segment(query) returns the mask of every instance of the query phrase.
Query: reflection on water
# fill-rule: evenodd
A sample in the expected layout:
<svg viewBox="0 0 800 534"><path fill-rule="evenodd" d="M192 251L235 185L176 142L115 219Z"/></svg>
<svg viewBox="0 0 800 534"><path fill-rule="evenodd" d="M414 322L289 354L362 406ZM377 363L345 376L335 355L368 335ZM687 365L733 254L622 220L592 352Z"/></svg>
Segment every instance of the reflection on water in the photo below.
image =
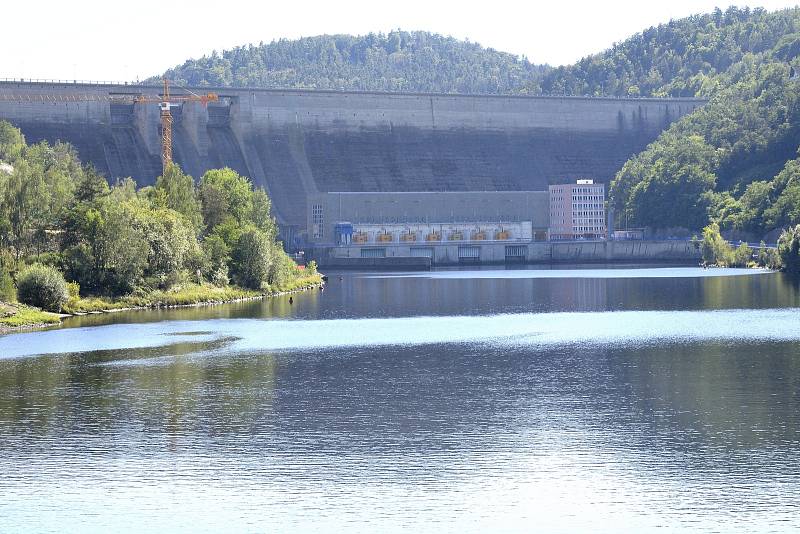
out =
<svg viewBox="0 0 800 534"><path fill-rule="evenodd" d="M638 274L632 279L630 273L652 269L611 269L600 278L572 278L561 275L551 279L522 276L523 270L492 271L493 277L484 277L485 271L435 271L435 276L390 275L371 273L331 273L325 291L311 291L294 295L292 305L287 296L221 305L162 310L120 312L69 318L64 323L68 328L118 323L145 323L168 320L237 319L242 318L338 319L345 318L474 315L489 315L510 313L639 310L751 309L800 307L800 287L782 274L745 270L753 276L742 276L737 269L678 268L682 274L676 278ZM536 272L602 272L594 268L582 270L557 270ZM507 273L508 277L502 278L496 273ZM478 278L465 278L471 272Z"/></svg>
<svg viewBox="0 0 800 534"><path fill-rule="evenodd" d="M0 338L0 452L0 531L342 531L530 531L795 531L800 525L800 354L797 289L777 274L702 278L474 279L459 277L424 278L333 275L327 289L283 299L208 308L116 315L121 325L102 326L108 316L80 317L67 328Z"/></svg>
<svg viewBox="0 0 800 534"><path fill-rule="evenodd" d="M462 269L452 268L445 268L427 272L395 273L388 273L372 274L370 278L419 278L442 279L465 279L469 280L484 279L598 279L613 278L617 279L658 278L720 278L735 276L751 276L759 274L772 274L772 270L760 269L729 268L723 269L702 269L694 267L665 267L645 268L612 266L600 269L589 266L578 268L541 268L501 269L487 268L466 271Z"/></svg>
<svg viewBox="0 0 800 534"><path fill-rule="evenodd" d="M161 345L170 345L177 340L228 340L205 352L215 357L220 352L290 351L395 345L421 345L439 343L486 343L543 347L575 343L592 344L640 345L666 342L722 340L737 342L765 340L780 341L800 341L800 308L763 310L669 311L633 311L496 315L486 316L379 318L327 320L205 320L196 322L174 321L160 323L126 324L25 333L0 339L0 352L6 358L66 352L88 352L100 349L117 350L149 347L150 352ZM185 332L193 328L202 328L202 332Z"/></svg>

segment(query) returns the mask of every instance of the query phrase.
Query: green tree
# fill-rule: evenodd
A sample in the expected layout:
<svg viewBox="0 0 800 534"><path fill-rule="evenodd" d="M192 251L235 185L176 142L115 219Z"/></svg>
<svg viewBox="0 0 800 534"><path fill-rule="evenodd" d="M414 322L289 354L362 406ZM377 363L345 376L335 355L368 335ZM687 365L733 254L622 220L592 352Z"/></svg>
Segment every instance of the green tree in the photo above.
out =
<svg viewBox="0 0 800 534"><path fill-rule="evenodd" d="M97 250L98 277L102 281L100 285L114 294L126 294L144 286L144 280L151 252L148 241L136 219L137 210L133 201L119 202L106 201L100 209L101 224L93 247Z"/></svg>
<svg viewBox="0 0 800 534"><path fill-rule="evenodd" d="M269 284L274 287L279 288L283 287L298 275L298 270L297 265L282 249L279 243L273 243L274 250L273 255L274 259L271 264L268 279Z"/></svg>
<svg viewBox="0 0 800 534"><path fill-rule="evenodd" d="M193 228L199 232L202 226L203 218L201 211L201 205L195 187L193 178L182 171L178 165L170 163L163 174L156 179L155 190L163 206L171 209L183 215Z"/></svg>
<svg viewBox="0 0 800 534"><path fill-rule="evenodd" d="M783 168L767 186L768 200L760 216L754 216L754 220L766 231L778 228L785 228L794 224L800 223L800 160L794 159L787 162Z"/></svg>
<svg viewBox="0 0 800 534"><path fill-rule="evenodd" d="M716 151L699 136L690 136L685 138L672 138L667 142L651 148L626 163L611 184L610 191L616 208L634 224L658 228L679 227L694 229L702 227L707 222L707 211L710 201L708 195L714 188L716 177L712 171Z"/></svg>
<svg viewBox="0 0 800 534"><path fill-rule="evenodd" d="M727 225L735 229L762 233L766 231L764 221L765 213L771 205L773 188L771 183L763 180L752 182L746 187L745 191L739 199L739 213L731 213L731 219Z"/></svg>
<svg viewBox="0 0 800 534"><path fill-rule="evenodd" d="M95 291L99 289L103 282L102 275L102 254L100 248L103 243L101 237L105 221L99 204L82 202L73 207L67 214L63 223L64 231L61 244L65 274L70 280L77 281L83 288Z"/></svg>
<svg viewBox="0 0 800 534"><path fill-rule="evenodd" d="M229 168L208 170L203 176L200 185L200 196L202 203L202 209L203 217L206 227L209 231L229 218L233 218L239 225L243 225L250 221L253 210L253 188L248 178L240 176L236 171Z"/></svg>
<svg viewBox="0 0 800 534"><path fill-rule="evenodd" d="M271 215L271 202L265 190L261 188L255 188L253 192L252 201L252 208L251 221L255 226L265 232L271 241L277 237L278 230L277 225L274 219Z"/></svg>
<svg viewBox="0 0 800 534"><path fill-rule="evenodd" d="M786 272L794 276L800 275L800 224L786 229L781 235L778 241L778 253L783 267Z"/></svg>
<svg viewBox="0 0 800 534"><path fill-rule="evenodd" d="M265 233L257 228L251 227L244 230L232 251L233 269L235 279L239 285L248 288L260 290L266 287L269 281L270 272L274 258L273 246Z"/></svg>
<svg viewBox="0 0 800 534"><path fill-rule="evenodd" d="M730 267L740 267L742 268L747 267L753 262L753 250L745 243L743 243L733 251Z"/></svg>
<svg viewBox="0 0 800 534"><path fill-rule="evenodd" d="M8 252L0 248L0 301L12 301L16 296L16 290L13 278L11 274L15 269L15 261Z"/></svg>
<svg viewBox="0 0 800 534"><path fill-rule="evenodd" d="M750 54L761 54L775 49L778 56L784 62L795 56L796 49L794 33L798 31L798 9L789 9L769 13L762 9L740 9L732 7L719 17L714 13L687 17L646 29L600 53L588 56L573 64L546 71L537 88L545 94L589 95L694 96L711 94L708 89L718 86L717 75L726 71Z"/></svg>
<svg viewBox="0 0 800 534"><path fill-rule="evenodd" d="M51 148L44 143L23 149L22 156L15 162L13 171L0 177L0 229L4 231L2 242L10 244L18 259L35 248L37 254L45 250L48 232L55 230L72 201L74 195L76 175L82 172L74 153L67 146L59 144Z"/></svg>
<svg viewBox="0 0 800 534"><path fill-rule="evenodd" d="M734 253L732 248L726 240L721 235L718 223L711 223L703 229L703 239L701 243L701 250L704 263L710 265L728 266L732 264L734 260Z"/></svg>
<svg viewBox="0 0 800 534"><path fill-rule="evenodd" d="M23 150L26 146L25 139L20 130L7 121L0 120L0 160L8 163L12 163L19 159Z"/></svg>
<svg viewBox="0 0 800 534"><path fill-rule="evenodd" d="M91 166L87 166L84 171L79 177L76 184L75 193L75 199L77 202L90 203L95 201L110 193L110 188L105 178L101 175Z"/></svg>
<svg viewBox="0 0 800 534"><path fill-rule="evenodd" d="M773 270L778 270L782 268L780 257L776 249L772 249L767 247L763 240L761 241L757 257L757 265Z"/></svg>
<svg viewBox="0 0 800 534"><path fill-rule="evenodd" d="M212 234L211 234L205 238L214 236L219 238L222 240L229 250L233 249L238 241L243 231L243 227L234 219L229 217L223 222L215 226Z"/></svg>
<svg viewBox="0 0 800 534"><path fill-rule="evenodd" d="M63 305L67 302L69 295L66 283L61 273L53 267L39 264L33 264L20 272L17 284L18 298L20 302L41 308L47 311L60 312Z"/></svg>
<svg viewBox="0 0 800 534"><path fill-rule="evenodd" d="M154 209L148 206L137 206L137 211L133 222L140 230L146 239L149 251L145 275L151 280L150 284L162 288L167 288L178 282L182 273L186 271L193 273L202 267L202 254L193 229L178 212L170 209L158 208Z"/></svg>
<svg viewBox="0 0 800 534"><path fill-rule="evenodd" d="M229 270L228 265L231 260L229 247L221 236L216 234L213 234L206 237L202 245L205 258L204 269L203 273L207 280L219 286L224 286L228 284L229 280Z"/></svg>

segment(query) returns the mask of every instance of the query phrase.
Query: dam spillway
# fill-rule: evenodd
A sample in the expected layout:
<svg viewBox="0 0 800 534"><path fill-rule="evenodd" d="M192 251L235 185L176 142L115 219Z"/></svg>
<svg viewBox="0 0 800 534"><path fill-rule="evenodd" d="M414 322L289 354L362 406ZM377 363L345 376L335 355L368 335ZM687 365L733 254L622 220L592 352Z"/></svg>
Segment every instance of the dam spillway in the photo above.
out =
<svg viewBox="0 0 800 534"><path fill-rule="evenodd" d="M269 191L280 224L305 228L308 196L323 192L440 191L534 191L586 176L607 183L630 156L640 151L674 121L706 103L701 99L640 99L422 94L270 89L189 88L196 93L215 91L222 99L205 107L191 102L174 109L173 140L174 161L197 179L206 169L229 166ZM160 94L158 86L20 82L0 82L0 117L20 128L29 142L61 140L73 144L83 161L91 163L110 180L131 176L141 185L152 184L160 173L160 127L158 105L121 103L113 97ZM69 96L81 95L71 102Z"/></svg>

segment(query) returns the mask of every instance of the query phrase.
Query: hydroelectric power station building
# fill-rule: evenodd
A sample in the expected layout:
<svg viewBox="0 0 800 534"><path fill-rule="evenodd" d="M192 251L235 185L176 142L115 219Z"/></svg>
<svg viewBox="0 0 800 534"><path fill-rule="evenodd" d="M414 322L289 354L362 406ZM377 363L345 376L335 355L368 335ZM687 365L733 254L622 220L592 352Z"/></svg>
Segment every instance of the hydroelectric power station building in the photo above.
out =
<svg viewBox="0 0 800 534"><path fill-rule="evenodd" d="M699 99L637 99L424 94L204 87L192 91L218 93L221 100L209 104L187 103L173 109L173 155L175 162L196 179L208 169L229 166L268 191L286 244L326 256L368 248L422 255L436 243L447 244L450 236L478 243L499 237L508 242L546 239L550 218L549 186L591 177L598 184L606 184L630 156L642 150L674 121L706 103ZM159 106L142 103L122 103L114 96L158 95L160 86L0 81L0 117L20 128L29 142L62 140L74 145L83 161L91 163L111 181L130 176L141 185L152 184L160 173ZM443 263L476 252L454 244L443 253ZM492 252L489 260L521 251L502 247L502 254Z"/></svg>

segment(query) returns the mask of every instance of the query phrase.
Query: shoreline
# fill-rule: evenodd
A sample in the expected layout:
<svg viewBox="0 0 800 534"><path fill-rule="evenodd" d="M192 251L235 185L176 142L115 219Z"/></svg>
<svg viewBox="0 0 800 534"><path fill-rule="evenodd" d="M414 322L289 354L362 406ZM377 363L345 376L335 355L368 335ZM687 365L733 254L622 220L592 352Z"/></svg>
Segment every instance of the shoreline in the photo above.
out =
<svg viewBox="0 0 800 534"><path fill-rule="evenodd" d="M311 290L324 284L321 283L315 283L304 287L290 290L266 293L258 295L229 299L201 301L184 304L166 304L159 302L148 305L122 307L116 308L95 310L83 312L66 313L58 314L62 319L73 317L100 314L105 314L129 311L137 311L167 309L187 308L220 305L251 301L262 300L268 298Z"/></svg>
<svg viewBox="0 0 800 534"><path fill-rule="evenodd" d="M16 332L50 327L60 324L62 319L62 314L58 314L49 312L45 312L37 308L17 303L12 304L10 303L0 302L0 312L4 312L0 318L0 335Z"/></svg>
<svg viewBox="0 0 800 534"><path fill-rule="evenodd" d="M220 305L259 300L307 291L324 286L324 277L319 274L319 280L296 288L285 290L271 291L259 294L227 299L207 300L199 300L195 302L183 303L166 303L160 300L147 304L94 309L87 311L67 313L59 313L45 312L25 305L25 309L35 310L37 314L49 316L55 320L51 322L45 322L40 320L13 326L0 323L0 335L39 330L61 326L64 319L81 316L107 314L129 311L137 311L167 309L187 308ZM18 309L23 305L8 305Z"/></svg>

